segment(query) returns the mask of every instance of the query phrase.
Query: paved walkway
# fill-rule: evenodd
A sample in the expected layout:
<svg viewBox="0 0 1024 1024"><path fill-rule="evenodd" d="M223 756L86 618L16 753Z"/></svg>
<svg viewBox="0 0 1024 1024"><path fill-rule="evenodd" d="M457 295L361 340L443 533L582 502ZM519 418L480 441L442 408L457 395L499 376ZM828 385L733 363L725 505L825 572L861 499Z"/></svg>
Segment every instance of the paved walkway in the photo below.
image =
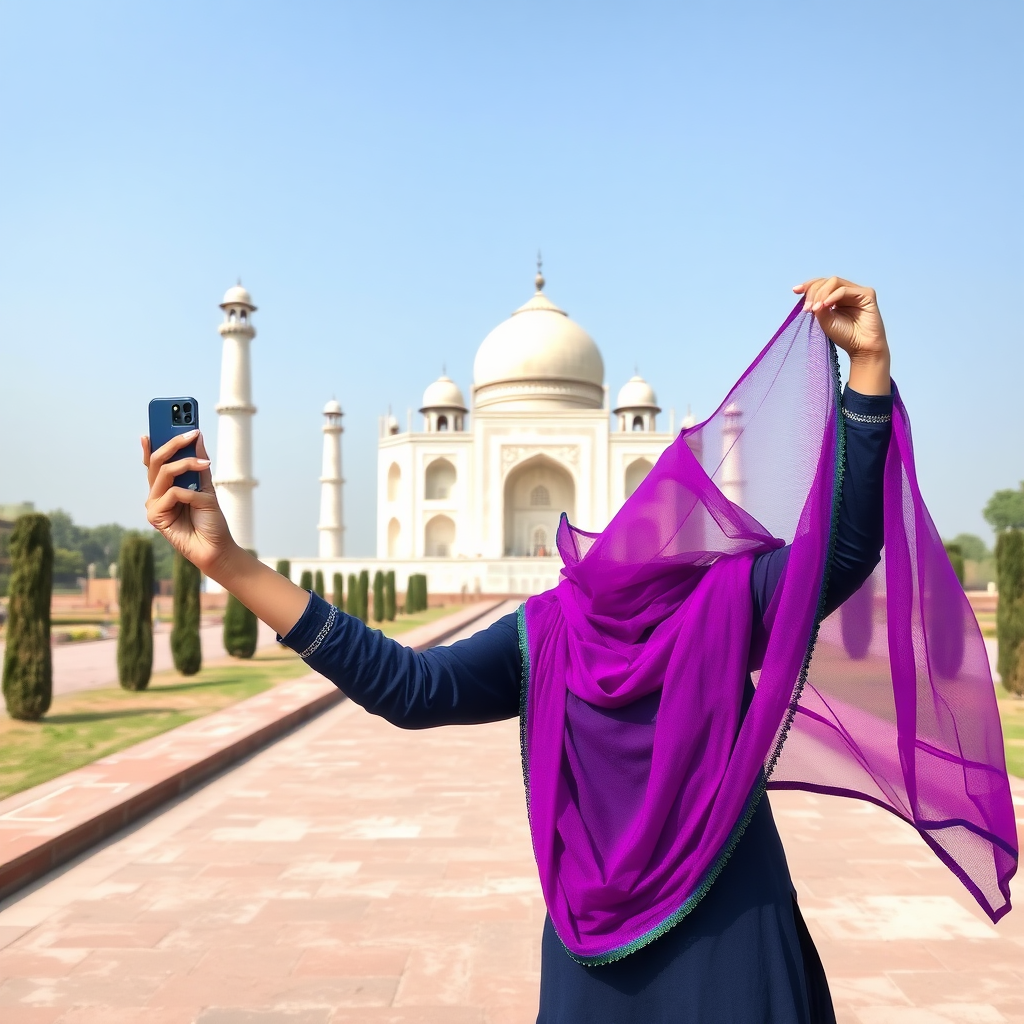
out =
<svg viewBox="0 0 1024 1024"><path fill-rule="evenodd" d="M53 691L56 695L117 685L116 639L110 639L53 645ZM170 626L160 622L154 632L154 651L153 672L173 669L173 662L170 647ZM228 657L223 644L223 626L218 624L204 627L200 631L204 661L213 661ZM270 647L275 642L276 633L263 623L259 622L258 648ZM0 663L3 659L4 644L0 642Z"/></svg>
<svg viewBox="0 0 1024 1024"><path fill-rule="evenodd" d="M526 823L516 723L403 733L345 703L15 900L0 905L0 1017L4 1024L192 1024L350 1024L529 1024L536 1014L542 908ZM883 812L848 801L783 792L771 796L805 910L830 976L843 1024L1024 1024L1024 917L1019 909L993 929L955 880L905 827ZM1024 821L1024 786L1017 789Z"/></svg>

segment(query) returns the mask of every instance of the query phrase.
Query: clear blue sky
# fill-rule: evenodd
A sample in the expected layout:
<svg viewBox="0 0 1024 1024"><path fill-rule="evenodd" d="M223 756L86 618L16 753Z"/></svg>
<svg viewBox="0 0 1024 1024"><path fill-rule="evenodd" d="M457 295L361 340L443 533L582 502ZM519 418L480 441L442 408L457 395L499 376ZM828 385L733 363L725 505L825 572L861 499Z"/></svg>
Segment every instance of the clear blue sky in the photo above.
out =
<svg viewBox="0 0 1024 1024"><path fill-rule="evenodd" d="M404 418L443 365L468 393L475 350L486 333L531 294L535 252L543 248L549 294L598 340L613 394L638 363L665 407L707 415L791 307L790 285L815 274L835 272L877 287L893 350L895 375L913 418L921 487L942 533L987 532L979 511L993 490L1024 478L1022 423L1024 257L1024 6L1018 2L718 3L3 3L0 25L0 499L68 509L80 523L144 524L144 483L137 444L152 395L194 393L212 436L219 370L219 297L240 275L259 307L253 354L257 541L262 554L315 553L322 404L335 395L344 407L348 552L372 552L377 418L390 405Z"/></svg>

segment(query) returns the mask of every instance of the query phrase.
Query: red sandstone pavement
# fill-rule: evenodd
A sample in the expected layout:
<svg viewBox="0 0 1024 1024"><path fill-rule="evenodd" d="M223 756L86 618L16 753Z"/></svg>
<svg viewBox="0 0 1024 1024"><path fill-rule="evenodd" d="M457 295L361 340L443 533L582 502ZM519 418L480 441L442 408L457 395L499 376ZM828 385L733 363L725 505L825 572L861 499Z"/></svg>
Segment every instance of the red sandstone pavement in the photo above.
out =
<svg viewBox="0 0 1024 1024"><path fill-rule="evenodd" d="M342 699L340 692L324 678L313 674L299 680L282 684L249 699L0 801L0 897L5 896L199 783ZM499 601L474 603L404 634L404 644L417 649L434 645L491 610Z"/></svg>
<svg viewBox="0 0 1024 1024"><path fill-rule="evenodd" d="M536 1013L542 905L530 848L515 723L402 733L346 701L191 795L0 908L0 1020L7 1024L114 1022L233 1024L368 1022L372 1024L508 1024L532 1021ZM1016 910L994 928L912 831L884 812L852 801L779 792L771 797L808 922L820 947L843 1024L981 1024L1024 1020L1024 920ZM1019 818L1024 822L1024 785L1016 784Z"/></svg>

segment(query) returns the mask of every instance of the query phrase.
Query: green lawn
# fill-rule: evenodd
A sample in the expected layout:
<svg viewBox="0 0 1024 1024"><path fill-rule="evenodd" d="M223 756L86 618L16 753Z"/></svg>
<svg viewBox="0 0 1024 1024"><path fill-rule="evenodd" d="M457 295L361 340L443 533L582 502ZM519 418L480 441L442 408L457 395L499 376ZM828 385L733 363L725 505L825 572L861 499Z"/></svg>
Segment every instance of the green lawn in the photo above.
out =
<svg viewBox="0 0 1024 1024"><path fill-rule="evenodd" d="M411 629L437 620L461 609L461 605L430 608L425 611L406 616L399 614L394 622L368 623L371 627L381 629L387 636L395 637Z"/></svg>
<svg viewBox="0 0 1024 1024"><path fill-rule="evenodd" d="M190 678L172 671L154 675L147 690L136 693L113 687L56 697L46 718L35 724L0 718L0 799L53 778L261 692L278 683L299 677L309 671L294 653L276 644L247 661L218 662ZM394 622L379 624L387 635L396 636L458 610L456 605L398 617Z"/></svg>
<svg viewBox="0 0 1024 1024"><path fill-rule="evenodd" d="M1008 771L1014 775L1024 778L1024 699L1011 694L1000 685L997 689L998 705L1002 723Z"/></svg>
<svg viewBox="0 0 1024 1024"><path fill-rule="evenodd" d="M996 638L997 634L996 629L996 617L995 612L977 612L976 617L984 637L989 638Z"/></svg>
<svg viewBox="0 0 1024 1024"><path fill-rule="evenodd" d="M129 692L116 688L92 690L56 697L48 714L38 723L17 722L6 718L0 719L0 798L16 793L254 695L282 681L296 678L309 671L295 655L282 647L261 651L251 660L216 664L189 678L173 672L155 674L146 692Z"/></svg>

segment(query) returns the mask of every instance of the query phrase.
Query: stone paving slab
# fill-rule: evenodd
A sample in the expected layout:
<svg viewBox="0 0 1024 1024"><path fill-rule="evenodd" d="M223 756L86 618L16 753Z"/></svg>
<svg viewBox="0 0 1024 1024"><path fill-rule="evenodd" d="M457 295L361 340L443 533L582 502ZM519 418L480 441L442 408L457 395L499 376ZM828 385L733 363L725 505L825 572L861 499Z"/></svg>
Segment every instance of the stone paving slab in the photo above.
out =
<svg viewBox="0 0 1024 1024"><path fill-rule="evenodd" d="M963 886L937 859L909 826L884 810L860 801L788 791L770 795L805 918L818 946L831 986L839 1024L985 1024L1008 1021L1024 1024L1024 917L1019 906L993 926ZM1024 780L1011 779L1019 839L1024 839ZM1011 891L1020 898L1020 883L1011 883Z"/></svg>
<svg viewBox="0 0 1024 1024"><path fill-rule="evenodd" d="M0 801L0 897L6 896L110 835L343 699L334 685L314 673L301 679L284 683L251 698ZM406 632L400 639L406 645L420 650L440 642L489 612L501 602L494 600L471 604L443 618Z"/></svg>
<svg viewBox="0 0 1024 1024"><path fill-rule="evenodd" d="M401 732L346 701L24 894L0 904L0 1019L5 1024L81 1024L93 1021L151 1024L514 1024L528 1024L536 1015L543 910L526 820L517 723ZM1024 920L1017 909L993 927L961 886L905 825L879 809L848 800L781 791L770 795L803 906L830 977L841 1024L1024 1024ZM1024 821L1024 784L1014 781L1019 817Z"/></svg>

